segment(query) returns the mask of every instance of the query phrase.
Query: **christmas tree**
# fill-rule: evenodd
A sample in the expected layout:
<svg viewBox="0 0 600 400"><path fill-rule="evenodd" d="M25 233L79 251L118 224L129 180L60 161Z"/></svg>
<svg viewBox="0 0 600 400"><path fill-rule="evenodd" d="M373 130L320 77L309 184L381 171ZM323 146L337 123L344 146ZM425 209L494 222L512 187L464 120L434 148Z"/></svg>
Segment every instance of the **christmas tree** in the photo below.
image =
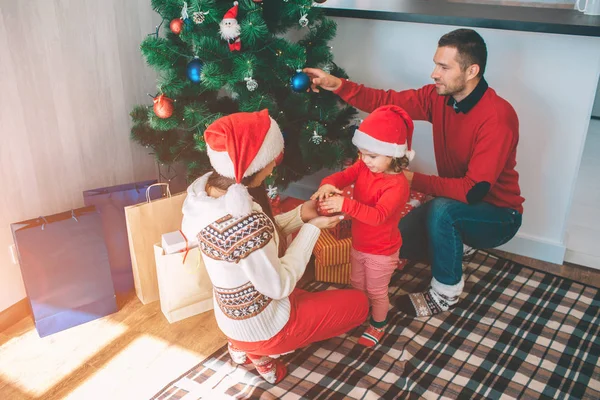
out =
<svg viewBox="0 0 600 400"><path fill-rule="evenodd" d="M351 141L356 110L340 102L335 94L325 91L308 93L309 79L301 70L307 66L318 67L345 78L345 72L334 63L329 42L336 34L336 23L327 17L313 0L241 0L237 2L214 0L151 0L151 6L164 20L155 33L147 36L141 45L141 51L148 64L158 72L157 92L152 106L138 105L131 113L134 125L131 133L134 140L152 150L160 164L185 163L189 181L210 169L203 133L207 126L220 117L234 112L252 112L267 108L282 130L286 147L284 161L275 171L270 183L280 188L320 169L340 166L343 160L355 156ZM290 41L290 36L300 37Z"/></svg>

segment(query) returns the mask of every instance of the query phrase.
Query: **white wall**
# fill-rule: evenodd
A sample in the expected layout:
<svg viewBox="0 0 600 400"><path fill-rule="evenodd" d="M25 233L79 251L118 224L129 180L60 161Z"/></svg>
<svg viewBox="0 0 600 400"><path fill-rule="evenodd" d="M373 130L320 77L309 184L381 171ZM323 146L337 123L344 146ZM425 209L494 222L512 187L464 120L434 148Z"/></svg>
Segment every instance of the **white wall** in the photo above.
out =
<svg viewBox="0 0 600 400"><path fill-rule="evenodd" d="M600 69L600 38L532 33L486 29L477 29L487 42L489 56L486 78L491 87L512 104L519 116L521 128L517 170L521 175L520 181L523 194L526 199L523 225L516 239L505 246L507 250L547 261L562 262L565 249L564 239L566 219L568 215ZM337 18L338 32L332 44L336 63L345 68L352 80L372 87L399 90L419 87L431 82L432 60L439 37L457 27L438 25L342 18ZM417 156L412 165L413 169L429 173L436 173L433 153L430 123L417 123L413 143ZM309 178L303 181L308 185L317 183Z"/></svg>
<svg viewBox="0 0 600 400"><path fill-rule="evenodd" d="M599 80L598 86L596 92L595 102L594 103L592 113L593 116L600 118L600 82Z"/></svg>
<svg viewBox="0 0 600 400"><path fill-rule="evenodd" d="M12 242L10 223L83 206L82 190L156 177L156 164L146 150L132 143L129 138L130 122L128 114L135 103L150 103L146 93L155 91L154 74L144 65L139 49L140 41L156 27L156 17L147 0L34 0L26 1L0 0L0 136L0 181L2 185L0 196L0 312L23 298L25 294L19 267L12 263L8 249Z"/></svg>

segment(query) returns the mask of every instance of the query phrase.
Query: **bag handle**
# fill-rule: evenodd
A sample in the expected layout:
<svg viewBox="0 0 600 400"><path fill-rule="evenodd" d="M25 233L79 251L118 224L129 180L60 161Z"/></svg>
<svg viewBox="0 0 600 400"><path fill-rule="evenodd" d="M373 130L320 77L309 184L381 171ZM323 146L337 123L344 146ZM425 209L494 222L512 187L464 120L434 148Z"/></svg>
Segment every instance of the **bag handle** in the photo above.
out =
<svg viewBox="0 0 600 400"><path fill-rule="evenodd" d="M171 194L170 190L169 185L168 183L157 183L150 185L146 190L146 197L147 203L150 203L151 202L150 195L150 189L155 186L166 186L166 191L167 197L171 198Z"/></svg>

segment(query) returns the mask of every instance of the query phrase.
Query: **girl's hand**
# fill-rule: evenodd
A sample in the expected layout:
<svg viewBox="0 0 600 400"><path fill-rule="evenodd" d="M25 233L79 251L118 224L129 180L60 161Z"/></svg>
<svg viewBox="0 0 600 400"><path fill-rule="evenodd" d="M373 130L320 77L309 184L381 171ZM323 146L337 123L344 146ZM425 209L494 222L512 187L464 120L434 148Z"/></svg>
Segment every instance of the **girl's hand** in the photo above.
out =
<svg viewBox="0 0 600 400"><path fill-rule="evenodd" d="M344 218L344 216L336 216L328 217L324 216L320 216L311 220L309 223L314 225L315 226L320 229L329 229L334 227L341 222Z"/></svg>
<svg viewBox="0 0 600 400"><path fill-rule="evenodd" d="M343 192L335 187L335 186L328 184L326 184L319 187L318 191L313 194L310 199L313 200L323 200L332 195L333 194L342 194Z"/></svg>
<svg viewBox="0 0 600 400"><path fill-rule="evenodd" d="M316 201L312 200L310 200L302 204L301 209L301 217L302 221L306 223L307 222L319 216L318 212L317 211L317 205Z"/></svg>
<svg viewBox="0 0 600 400"><path fill-rule="evenodd" d="M345 198L342 196L338 195L336 196L328 197L319 204L321 208L329 213L337 213L342 211L343 204Z"/></svg>

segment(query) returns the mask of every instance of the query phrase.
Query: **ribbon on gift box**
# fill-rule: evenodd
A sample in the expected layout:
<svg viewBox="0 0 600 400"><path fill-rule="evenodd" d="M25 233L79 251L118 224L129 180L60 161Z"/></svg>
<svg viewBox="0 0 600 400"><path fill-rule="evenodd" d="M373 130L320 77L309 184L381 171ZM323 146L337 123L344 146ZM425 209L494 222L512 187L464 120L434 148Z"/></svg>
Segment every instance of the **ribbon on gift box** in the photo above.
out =
<svg viewBox="0 0 600 400"><path fill-rule="evenodd" d="M188 240L185 234L180 230L179 231L184 239L186 247L185 248L185 249L180 251L180 252L184 252L185 250L185 255L184 255L182 263L184 264L189 253L190 249Z"/></svg>
<svg viewBox="0 0 600 400"><path fill-rule="evenodd" d="M162 247L165 251L166 254L185 253L185 254L182 260L184 264L190 250L196 246L191 245L190 242L181 229L176 231L170 232L162 235ZM181 245L181 240L182 238L185 245L183 248Z"/></svg>

